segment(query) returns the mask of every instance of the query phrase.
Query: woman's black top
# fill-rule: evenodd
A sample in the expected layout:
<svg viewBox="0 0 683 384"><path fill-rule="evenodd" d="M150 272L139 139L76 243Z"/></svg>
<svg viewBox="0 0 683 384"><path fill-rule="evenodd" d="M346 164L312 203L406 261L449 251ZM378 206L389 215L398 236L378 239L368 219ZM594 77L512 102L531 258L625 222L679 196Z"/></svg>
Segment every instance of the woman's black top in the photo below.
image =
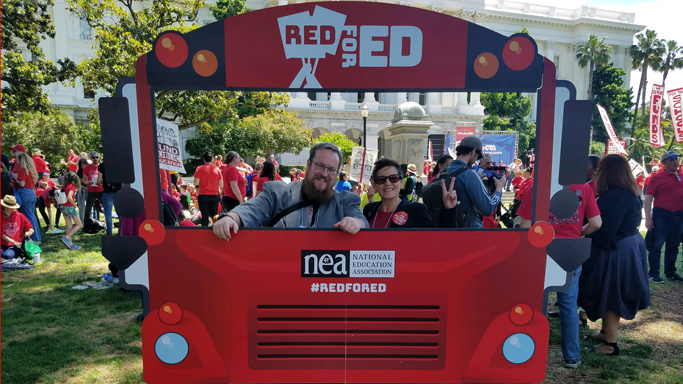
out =
<svg viewBox="0 0 683 384"><path fill-rule="evenodd" d="M394 213L404 212L407 214L407 218L404 224L400 225L392 218L390 228L416 228L435 227L437 226L433 221L425 205L417 202L411 202L406 199L402 199ZM380 208L381 202L371 202L364 207L363 214L368 220L370 222L379 208Z"/></svg>
<svg viewBox="0 0 683 384"><path fill-rule="evenodd" d="M621 188L612 188L599 196L597 203L602 221L602 225L599 230L587 236L592 239L593 243L592 248L602 248L610 250L614 250L618 241L624 238L638 233L642 218L640 199L628 190Z"/></svg>

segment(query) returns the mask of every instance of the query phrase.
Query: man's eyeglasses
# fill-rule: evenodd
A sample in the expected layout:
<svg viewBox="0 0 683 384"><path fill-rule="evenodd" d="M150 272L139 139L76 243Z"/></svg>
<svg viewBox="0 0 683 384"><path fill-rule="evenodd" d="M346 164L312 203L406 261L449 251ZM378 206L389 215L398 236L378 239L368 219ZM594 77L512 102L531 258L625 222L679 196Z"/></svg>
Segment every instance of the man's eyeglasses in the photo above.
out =
<svg viewBox="0 0 683 384"><path fill-rule="evenodd" d="M388 179L391 183L397 183L400 181L400 177L397 173L393 175L385 176L376 176L374 179L375 183L379 185L385 184Z"/></svg>
<svg viewBox="0 0 683 384"><path fill-rule="evenodd" d="M327 167L317 162L312 162L316 167L318 171L323 172L327 172L333 175L337 175L339 173L338 172L337 168Z"/></svg>
<svg viewBox="0 0 683 384"><path fill-rule="evenodd" d="M95 159L99 159L99 156L94 156L90 158L94 160Z"/></svg>

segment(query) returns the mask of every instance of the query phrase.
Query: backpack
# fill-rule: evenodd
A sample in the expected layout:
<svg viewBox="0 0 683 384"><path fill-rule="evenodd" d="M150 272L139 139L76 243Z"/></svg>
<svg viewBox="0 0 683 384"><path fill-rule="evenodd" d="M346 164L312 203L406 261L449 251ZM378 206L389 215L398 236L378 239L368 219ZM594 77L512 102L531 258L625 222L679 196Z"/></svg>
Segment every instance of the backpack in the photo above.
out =
<svg viewBox="0 0 683 384"><path fill-rule="evenodd" d="M418 179L417 183L416 184L414 192L417 196L419 198L423 197L423 192L424 186L422 182Z"/></svg>
<svg viewBox="0 0 683 384"><path fill-rule="evenodd" d="M100 233L101 232L106 232L106 224L103 222L98 220L90 219L86 219L86 222L83 228L83 233L92 234Z"/></svg>
<svg viewBox="0 0 683 384"><path fill-rule="evenodd" d="M254 175L259 175L257 174L251 173L253 174L249 174L246 178L246 183L245 187L246 193L246 197L252 197L253 193L252 189L252 179Z"/></svg>
<svg viewBox="0 0 683 384"><path fill-rule="evenodd" d="M168 204L162 201L161 222L165 227L170 226L179 226L178 218L175 214L175 212L172 207Z"/></svg>
<svg viewBox="0 0 683 384"><path fill-rule="evenodd" d="M54 192L54 196L56 200L57 204L62 205L67 203L67 196L64 190L65 189L55 189Z"/></svg>
<svg viewBox="0 0 683 384"><path fill-rule="evenodd" d="M457 176L469 168L463 167L450 174L444 171L440 174L423 188L423 202L426 206L428 211L434 222L441 227L446 228L460 228L465 227L465 219L468 212L472 213L472 209L465 210L460 203L459 198L457 206L453 209L448 211L449 215L442 215L443 205L443 196L441 184L442 179L449 187L451 178Z"/></svg>

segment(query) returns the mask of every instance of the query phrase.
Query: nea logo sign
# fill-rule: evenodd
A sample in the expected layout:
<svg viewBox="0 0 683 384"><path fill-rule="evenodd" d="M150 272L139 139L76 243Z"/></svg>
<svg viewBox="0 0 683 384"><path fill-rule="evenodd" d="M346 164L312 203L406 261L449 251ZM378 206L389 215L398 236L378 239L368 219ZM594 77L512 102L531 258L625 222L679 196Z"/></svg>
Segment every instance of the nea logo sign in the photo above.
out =
<svg viewBox="0 0 683 384"><path fill-rule="evenodd" d="M335 251L327 250L301 250L301 277L327 277L342 278L349 277L349 273L350 251L346 250Z"/></svg>

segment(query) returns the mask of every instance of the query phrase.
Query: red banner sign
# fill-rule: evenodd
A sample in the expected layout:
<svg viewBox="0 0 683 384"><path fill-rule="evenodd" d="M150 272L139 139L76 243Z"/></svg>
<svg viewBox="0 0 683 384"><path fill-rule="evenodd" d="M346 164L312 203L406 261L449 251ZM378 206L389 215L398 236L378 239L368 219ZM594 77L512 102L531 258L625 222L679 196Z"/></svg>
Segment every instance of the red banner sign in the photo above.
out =
<svg viewBox="0 0 683 384"><path fill-rule="evenodd" d="M606 149L606 154L618 154L620 153L617 145L612 140L608 140L607 151ZM619 140L619 143L623 149L626 145L626 140Z"/></svg>
<svg viewBox="0 0 683 384"><path fill-rule="evenodd" d="M674 128L675 139L677 143L683 142L683 105L682 101L683 97L683 88L679 88L667 92L673 128Z"/></svg>
<svg viewBox="0 0 683 384"><path fill-rule="evenodd" d="M650 103L649 125L650 127L650 139L649 143L654 146L659 147L664 146L664 140L661 128L662 98L663 100L664 86L653 84Z"/></svg>
<svg viewBox="0 0 683 384"><path fill-rule="evenodd" d="M456 129L456 143L455 147L457 147L462 140L466 137L475 135L475 127L461 126L457 126Z"/></svg>
<svg viewBox="0 0 683 384"><path fill-rule="evenodd" d="M616 153L627 155L628 154L622 145L615 132L613 128L606 110L601 105L597 105L601 118L606 129L610 139L615 147L617 151Z"/></svg>

